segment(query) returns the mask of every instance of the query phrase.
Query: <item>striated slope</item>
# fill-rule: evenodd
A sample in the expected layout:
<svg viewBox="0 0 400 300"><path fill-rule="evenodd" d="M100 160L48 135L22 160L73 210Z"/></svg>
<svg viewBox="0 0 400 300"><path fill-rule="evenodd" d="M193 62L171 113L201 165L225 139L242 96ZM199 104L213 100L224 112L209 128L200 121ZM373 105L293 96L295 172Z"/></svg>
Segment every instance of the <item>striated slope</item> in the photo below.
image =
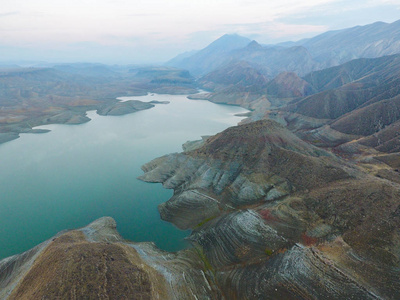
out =
<svg viewBox="0 0 400 300"><path fill-rule="evenodd" d="M21 279L29 270L37 257L41 254L44 249L51 241L46 241L37 246L32 249L21 254L6 258L0 261L0 299L6 299L9 294L10 294Z"/></svg>
<svg viewBox="0 0 400 300"><path fill-rule="evenodd" d="M400 152L400 141L399 137L400 133L400 121L398 121L381 130L375 134L369 136L356 141L360 144L367 146L372 147L382 152Z"/></svg>
<svg viewBox="0 0 400 300"><path fill-rule="evenodd" d="M214 217L220 210L251 205L280 198L296 190L302 190L326 184L331 181L348 178L350 175L342 170L339 166L335 166L334 158L327 153L304 142L282 126L272 121L266 120L230 128L208 139L202 147L196 150L181 154L174 154L157 159L143 166L145 173L140 179L147 181L163 182L165 187L183 191L176 193L171 200L159 207L162 218L173 223L182 229L193 228L205 219ZM191 206L196 204L196 210ZM213 198L218 197L218 202Z"/></svg>
<svg viewBox="0 0 400 300"><path fill-rule="evenodd" d="M331 126L334 129L344 133L367 136L379 131L389 125L396 122L400 119L400 94L394 98L378 102L351 112L352 113L346 115L334 122Z"/></svg>
<svg viewBox="0 0 400 300"><path fill-rule="evenodd" d="M272 121L260 121L231 128L205 141L203 146L188 152L161 157L143 166L145 173L140 179L153 182L162 182L165 187L174 189L174 197L158 207L162 218L182 228L192 228L191 242L198 250L210 277L216 283L223 295L229 299L395 299L400 287L396 278L399 274L399 224L400 190L398 185L366 175L329 154L302 141L285 128Z"/></svg>
<svg viewBox="0 0 400 300"><path fill-rule="evenodd" d="M399 83L400 77L400 55L394 55L385 57L373 59L362 59L354 60L343 65L311 73L303 78L314 88L320 92L305 98L289 106L287 110L311 117L323 119L335 119L358 108L367 106L382 100L393 98L400 93Z"/></svg>
<svg viewBox="0 0 400 300"><path fill-rule="evenodd" d="M394 55L373 59L358 59L339 66L311 73L303 78L315 88L323 91L309 96L291 101L286 107L281 108L279 113L285 124L301 138L321 147L336 147L346 143L343 147L336 149L338 153L348 154L365 152L365 146L374 147L377 151L395 152L398 146L394 124L399 121L398 102L400 91L400 55ZM266 112L265 116L270 117L274 114ZM315 124L305 125L310 122Z"/></svg>
<svg viewBox="0 0 400 300"><path fill-rule="evenodd" d="M339 66L329 68L318 71L311 72L303 78L315 88L320 91L334 89L355 81L362 83L367 83L374 86L400 76L400 55L392 55L390 56L385 56L377 58L367 58L355 59Z"/></svg>
<svg viewBox="0 0 400 300"><path fill-rule="evenodd" d="M347 90L335 89L333 90L325 91L305 98L293 105L289 105L286 109L290 111L310 117L321 119L336 119L343 115L356 109L363 104L368 101L371 94L371 90Z"/></svg>

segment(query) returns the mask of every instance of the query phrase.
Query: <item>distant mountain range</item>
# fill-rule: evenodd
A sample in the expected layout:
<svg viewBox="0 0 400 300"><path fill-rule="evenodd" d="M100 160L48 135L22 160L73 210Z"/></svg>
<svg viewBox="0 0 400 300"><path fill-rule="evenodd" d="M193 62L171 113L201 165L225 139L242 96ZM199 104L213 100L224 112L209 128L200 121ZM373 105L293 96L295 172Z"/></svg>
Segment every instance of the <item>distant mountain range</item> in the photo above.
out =
<svg viewBox="0 0 400 300"><path fill-rule="evenodd" d="M216 103L222 103L240 105L253 110L251 119L256 120L266 118L270 118L278 112L280 120L303 139L322 147L336 147L359 138L359 144L367 145L384 152L396 152L400 147L400 141L398 137L398 129L400 125L400 54L373 58L363 58L352 60L341 65L311 72L301 77L294 72L281 72L271 80L250 62L242 61L233 62L220 67L198 79L198 84L211 93L190 96L191 99L206 99ZM353 149L356 144L352 143Z"/></svg>
<svg viewBox="0 0 400 300"><path fill-rule="evenodd" d="M286 124L302 138L319 146L328 147L337 147L356 138L362 138L358 143L370 146L385 152L393 152L400 148L400 142L396 139L400 121L400 43L400 20L390 24L379 22L368 25L327 32L310 39L264 46L237 35L225 35L205 48L193 54L171 60L169 64L188 70L198 77L198 85L211 93L190 97L194 99L202 98L218 103L224 103L244 106L253 110L252 120L263 119L279 112L280 122Z"/></svg>
<svg viewBox="0 0 400 300"><path fill-rule="evenodd" d="M189 70L192 74L196 75L200 75L205 74L214 69L222 65L225 61L220 58L229 56L231 51L245 47L252 41L247 38L235 34L231 35L226 34L215 41L202 50L198 51L191 55L183 54L179 55L173 59L166 63L166 65L180 68Z"/></svg>
<svg viewBox="0 0 400 300"><path fill-rule="evenodd" d="M291 72L282 72L273 79L269 81L259 72L244 62L214 71L199 79L199 83L205 88L209 88L213 92L202 96L206 99L219 103L237 104L254 110L252 120L263 118L271 110L273 115L280 111L282 121L304 139L323 147L334 147L361 137L378 136L358 141L369 146L377 147L384 152L394 152L400 150L400 141L398 137L398 129L400 125L400 54L373 58L363 58L350 61L342 65L312 72L303 77Z"/></svg>
<svg viewBox="0 0 400 300"><path fill-rule="evenodd" d="M388 134L387 126L399 122L400 118L400 55L392 55L379 58L365 59L357 59L336 67L310 73L304 78L318 93L294 101L283 109L290 112L317 119L328 119L329 128L347 135L364 137L376 134L385 128L387 134L381 136L374 146L374 148L391 141L391 146L387 145L383 151L392 152L399 147L400 143L393 140L393 134ZM308 132L309 140L317 140L315 136L329 136L326 132L322 134L321 129ZM330 140L327 144L331 146L338 142Z"/></svg>
<svg viewBox="0 0 400 300"><path fill-rule="evenodd" d="M372 58L387 55L395 54L400 52L400 20L389 24L382 22L378 22L363 26L357 26L352 28L336 31L331 31L317 36L313 38L301 41L293 44L297 46L302 46L309 50L315 60L322 63L326 67L340 64L356 58Z"/></svg>
<svg viewBox="0 0 400 300"><path fill-rule="evenodd" d="M226 67L226 65L240 61L246 61L269 78L271 78L284 71L295 72L301 76L313 71L335 66L357 58L371 58L400 53L400 20L390 24L379 22L363 26L357 26L352 28L327 32L312 38L294 42L290 42L274 45L262 46L255 41L236 35L224 35L200 51L182 54L169 61L167 65L189 70L193 75L200 77L220 67Z"/></svg>

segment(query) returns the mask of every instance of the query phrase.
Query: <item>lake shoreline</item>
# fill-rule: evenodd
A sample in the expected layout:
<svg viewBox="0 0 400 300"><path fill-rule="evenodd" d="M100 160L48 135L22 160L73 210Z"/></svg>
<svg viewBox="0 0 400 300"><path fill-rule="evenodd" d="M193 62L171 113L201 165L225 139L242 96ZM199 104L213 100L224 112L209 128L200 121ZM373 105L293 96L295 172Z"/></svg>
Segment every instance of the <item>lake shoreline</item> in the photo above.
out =
<svg viewBox="0 0 400 300"><path fill-rule="evenodd" d="M161 185L152 185L136 180L142 173L140 167L144 164L161 155L181 151L182 145L189 141L197 140L205 135L212 135L238 123L242 118L234 115L247 111L241 108L214 104L208 101L189 101L186 95L147 94L146 96L134 96L132 100L139 100L145 102L158 101L157 105L151 109L112 118L99 115L93 110L87 111L87 117L92 120L78 126L65 126L61 124L51 124L34 127L35 132L49 132L44 135L21 134L21 138L15 140L11 143L3 143L0 147L0 153L3 158L0 162L0 167L3 171L0 175L3 198L0 202L0 217L4 220L3 233L0 237L0 243L7 245L0 254L2 258L24 251L66 228L79 228L104 215L114 217L119 225L119 231L124 238L138 242L145 241L154 241L162 250L177 251L184 239L190 233L177 233L175 226L160 219L157 206L172 196L172 191L164 189ZM17 224L18 219L24 220L23 224Z"/></svg>

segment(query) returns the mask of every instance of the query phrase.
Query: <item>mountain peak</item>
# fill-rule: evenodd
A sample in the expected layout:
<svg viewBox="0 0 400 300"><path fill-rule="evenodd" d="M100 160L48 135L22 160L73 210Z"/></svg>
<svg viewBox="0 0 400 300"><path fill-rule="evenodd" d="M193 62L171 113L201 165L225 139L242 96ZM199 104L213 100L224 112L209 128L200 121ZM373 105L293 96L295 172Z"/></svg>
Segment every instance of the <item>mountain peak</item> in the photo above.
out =
<svg viewBox="0 0 400 300"><path fill-rule="evenodd" d="M236 48L240 48L244 47L249 44L251 40L245 37L239 35L235 33L236 34L225 34L213 42L207 47L205 48L212 47L218 47L222 46L226 47L230 50L232 50Z"/></svg>
<svg viewBox="0 0 400 300"><path fill-rule="evenodd" d="M254 40L250 42L247 46L248 49L252 49L255 50L264 48L256 41Z"/></svg>
<svg viewBox="0 0 400 300"><path fill-rule="evenodd" d="M225 34L201 50L197 52L191 56L181 59L181 57L175 58L168 63L168 65L189 70L193 74L197 76L205 75L207 73L215 69L223 63L226 58L228 53L234 50L246 47L251 41L250 39L241 36L237 34Z"/></svg>
<svg viewBox="0 0 400 300"><path fill-rule="evenodd" d="M224 38L225 39L240 38L245 38L236 33L227 33L223 35L218 39L220 39Z"/></svg>

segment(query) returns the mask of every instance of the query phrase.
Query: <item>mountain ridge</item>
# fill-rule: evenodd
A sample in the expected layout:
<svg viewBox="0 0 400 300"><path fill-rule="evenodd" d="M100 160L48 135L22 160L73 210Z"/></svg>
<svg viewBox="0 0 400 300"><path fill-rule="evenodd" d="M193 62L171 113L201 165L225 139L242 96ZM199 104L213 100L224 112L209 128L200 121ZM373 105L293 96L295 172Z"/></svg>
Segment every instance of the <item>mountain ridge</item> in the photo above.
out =
<svg viewBox="0 0 400 300"><path fill-rule="evenodd" d="M176 61L176 57L165 64L173 67L182 66L181 68L188 69L194 76L203 75L208 72L208 70L214 69L222 64L221 59L224 55L231 51L235 49L241 48L249 44L251 41L250 39L240 36L236 34L226 34L211 43L206 47L198 51L194 54L188 57L184 57L180 60Z"/></svg>
<svg viewBox="0 0 400 300"><path fill-rule="evenodd" d="M342 64L348 61L359 58L373 58L400 53L400 20L392 23L378 22L371 24L326 32L311 38L295 42L280 43L275 45L263 46L254 41L241 37L243 44L238 42L235 47L227 45L225 51L220 50L213 54L214 43L222 45L222 37L196 53L177 62L173 58L166 65L187 69L198 77L239 59L259 65L259 70L269 77L274 77L279 73L285 71L293 71L302 76L310 72ZM297 65L292 65L295 60ZM269 69L273 65L273 71Z"/></svg>

